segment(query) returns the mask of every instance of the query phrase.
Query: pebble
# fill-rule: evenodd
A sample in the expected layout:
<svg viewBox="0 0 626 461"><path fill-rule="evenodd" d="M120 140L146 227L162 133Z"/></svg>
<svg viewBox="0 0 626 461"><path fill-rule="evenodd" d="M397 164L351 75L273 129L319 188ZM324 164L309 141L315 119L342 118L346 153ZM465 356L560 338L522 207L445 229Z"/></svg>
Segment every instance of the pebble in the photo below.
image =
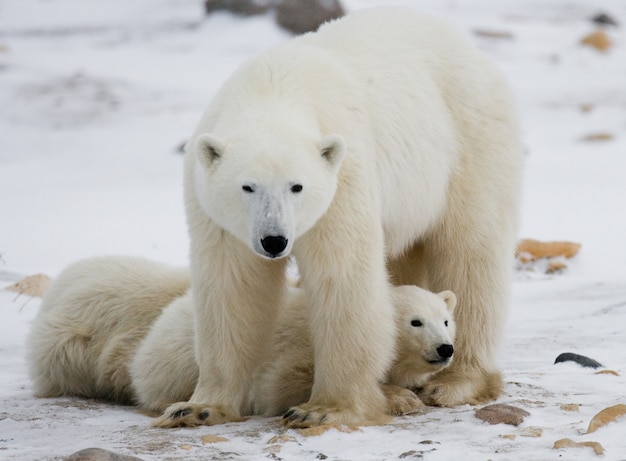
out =
<svg viewBox="0 0 626 461"><path fill-rule="evenodd" d="M617 26L619 25L617 21L611 16L605 13L599 13L591 18L591 21L597 24L602 25L609 25L618 27Z"/></svg>
<svg viewBox="0 0 626 461"><path fill-rule="evenodd" d="M604 366L595 360L582 355L567 352L569 353L561 353L555 360L555 364L562 362L572 361L584 367L593 368L599 368Z"/></svg>
<svg viewBox="0 0 626 461"><path fill-rule="evenodd" d="M598 30L591 33L582 38L580 42L583 45L591 47L599 51L604 52L608 50L612 46L612 42L608 35L602 30Z"/></svg>
<svg viewBox="0 0 626 461"><path fill-rule="evenodd" d="M594 450L595 454L600 455L604 454L604 450L602 446L599 442L591 441L580 442L576 442L568 438L563 438L565 439L560 439L554 442L553 448L558 449L574 447L589 447Z"/></svg>
<svg viewBox="0 0 626 461"><path fill-rule="evenodd" d="M475 411L475 416L479 419L493 425L502 423L517 426L522 423L525 417L530 415L530 413L520 408L505 404L491 404Z"/></svg>
<svg viewBox="0 0 626 461"><path fill-rule="evenodd" d="M64 459L64 461L143 461L139 458L132 456L123 455L99 448L87 448L74 453Z"/></svg>
<svg viewBox="0 0 626 461"><path fill-rule="evenodd" d="M595 415L590 422L587 431L588 434L594 432L600 428L625 416L626 416L626 404L619 404L604 409Z"/></svg>

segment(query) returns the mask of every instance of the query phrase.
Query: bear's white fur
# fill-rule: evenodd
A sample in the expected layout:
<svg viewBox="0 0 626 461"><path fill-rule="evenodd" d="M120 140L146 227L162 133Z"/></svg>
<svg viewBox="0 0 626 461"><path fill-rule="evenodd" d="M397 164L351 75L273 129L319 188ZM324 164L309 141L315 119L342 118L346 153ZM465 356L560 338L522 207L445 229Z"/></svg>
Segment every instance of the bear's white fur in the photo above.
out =
<svg viewBox="0 0 626 461"><path fill-rule="evenodd" d="M187 292L190 284L188 270L173 268L140 258L122 257L102 257L89 259L70 265L53 283L45 296L28 338L28 361L36 395L42 397L69 395L104 399L129 404L135 401L128 368L128 361L153 324L167 305Z"/></svg>
<svg viewBox="0 0 626 461"><path fill-rule="evenodd" d="M99 398L127 404L135 403L149 410L161 412L170 404L191 397L198 379L194 337L194 310L190 293L182 294L189 286L188 272L138 258L122 257L103 257L81 261L70 266L54 281L35 320L28 342L31 373L38 396L75 395L90 398ZM456 297L449 290L436 295L416 287L400 286L391 290L398 333L394 364L389 371L383 390L387 399L387 414L400 414L413 411L422 405L421 401L406 388L421 386L433 374L448 366L452 358L455 329L453 318ZM268 355L256 369L250 399L253 404L251 414L277 415L293 406L308 401L313 383L313 352L308 329L306 291L291 285L287 289L286 304L281 307ZM166 414L155 423L163 427L179 425L212 424L220 421L221 416L213 408L211 418L203 417L209 411L201 406L190 405L185 409Z"/></svg>
<svg viewBox="0 0 626 461"><path fill-rule="evenodd" d="M418 285L437 292L449 288L457 293L458 351L454 363L425 386L422 396L429 403L448 406L488 401L500 395L502 384L495 360L506 314L519 205L522 151L512 99L503 77L488 58L464 36L439 21L404 8L357 12L271 50L244 64L222 87L204 114L185 150L185 201L189 227L192 286L199 379L189 403L218 408L234 421L251 409L250 393L257 364L270 347L268 340L284 295L286 255L295 256L309 301L307 320L313 339L315 375L310 401L289 411L294 426L324 421L350 424L376 420L386 407L379 383L391 363L394 328L388 280L395 284ZM170 408L170 414L188 404L184 402Z"/></svg>

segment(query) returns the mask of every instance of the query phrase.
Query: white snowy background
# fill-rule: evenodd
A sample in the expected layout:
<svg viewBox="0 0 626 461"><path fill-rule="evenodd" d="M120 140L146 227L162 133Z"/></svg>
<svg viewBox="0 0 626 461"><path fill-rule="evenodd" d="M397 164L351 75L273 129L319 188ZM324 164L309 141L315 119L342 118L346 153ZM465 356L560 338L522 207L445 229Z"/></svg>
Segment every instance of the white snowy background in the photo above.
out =
<svg viewBox="0 0 626 461"><path fill-rule="evenodd" d="M252 418L244 423L190 429L160 430L149 427L150 418L130 408L71 398L34 399L24 356L24 342L41 300L0 290L0 460L60 459L80 449L94 446L150 460L175 459L392 460L396 459L537 460L626 460L626 418L586 435L588 422L600 409L626 402L626 58L625 46L626 4L623 0L536 0L532 1L462 0L405 1L343 0L347 11L378 5L405 4L449 19L469 34L505 71L517 96L527 151L521 237L581 242L581 251L561 274L517 271L501 363L507 387L499 401L531 412L519 427L487 424L474 417L475 407L433 408L424 413L396 419L392 424L347 433L331 430L317 436L282 428L277 419ZM182 156L178 151L218 87L245 58L289 37L266 15L242 20L226 13L205 17L201 0L0 0L0 289L29 274L44 273L54 277L70 262L95 255L116 254L138 255L177 265L187 264L187 239L182 200ZM613 44L605 53L580 44L581 39L598 28L589 18L600 12L610 14L620 25L603 27ZM601 374L573 363L552 364L560 352L576 352L593 358L620 375ZM599 456L590 448L552 449L553 443L560 438L601 443L606 454ZM586 136L599 134L606 140L586 141ZM228 439L216 443L211 434Z"/></svg>

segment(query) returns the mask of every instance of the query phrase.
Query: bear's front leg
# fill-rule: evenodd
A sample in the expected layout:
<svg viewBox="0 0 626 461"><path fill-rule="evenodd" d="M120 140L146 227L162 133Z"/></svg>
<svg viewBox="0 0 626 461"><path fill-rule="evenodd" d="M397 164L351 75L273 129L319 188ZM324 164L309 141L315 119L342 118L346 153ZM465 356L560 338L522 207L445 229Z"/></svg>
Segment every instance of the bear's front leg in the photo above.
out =
<svg viewBox="0 0 626 461"><path fill-rule="evenodd" d="M241 416L250 410L249 393L253 374L267 352L268 344L279 307L284 300L286 260L269 260L261 258L223 231L219 231L220 240L207 251L195 250L192 242L192 292L195 316L195 354L198 365L198 381L189 402L181 402L170 407L156 425L163 427L215 424L241 420Z"/></svg>
<svg viewBox="0 0 626 461"><path fill-rule="evenodd" d="M386 401L379 384L383 379L392 358L395 340L394 314L391 303L384 259L382 230L375 214L376 206L358 202L351 206L349 216L345 216L343 207L333 205L312 231L305 235L294 249L301 275L301 282L309 298L309 317L314 353L314 384L309 402L289 409L285 419L289 427L303 427L327 423L353 425L378 423L386 420ZM334 202L339 202L345 198L340 188ZM363 196L361 191L356 196Z"/></svg>

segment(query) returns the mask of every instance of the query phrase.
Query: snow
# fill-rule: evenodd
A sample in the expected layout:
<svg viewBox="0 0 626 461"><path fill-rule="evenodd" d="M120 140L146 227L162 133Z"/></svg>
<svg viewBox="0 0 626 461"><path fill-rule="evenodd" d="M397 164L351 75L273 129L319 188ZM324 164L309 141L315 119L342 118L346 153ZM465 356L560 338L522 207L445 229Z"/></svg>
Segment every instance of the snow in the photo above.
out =
<svg viewBox="0 0 626 461"><path fill-rule="evenodd" d="M443 460L461 457L472 460L587 460L596 457L591 448L552 449L555 440L599 441L606 451L602 459L626 460L625 419L586 435L589 420L602 409L626 401L626 275L622 267L626 258L626 57L623 27L626 22L626 4L619 0L552 0L540 1L454 0L411 1L397 1L444 17L468 32L507 74L518 100L527 151L521 236L543 240L569 240L582 243L582 251L562 274L516 272L509 321L500 358L507 387L498 402L515 405L532 413L519 427L485 424L474 417L475 407L432 408L421 414L399 418L389 424L346 432L331 430L316 436L284 429L277 419L252 418L244 423L189 429L161 430L149 427L150 418L135 409L70 398L34 399L24 354L24 341L41 301L0 290L0 458L9 460L58 459L93 445L146 459L285 459L373 460L408 459ZM0 288L30 274L43 272L53 277L72 261L101 254L133 254L175 264L187 264L187 239L182 201L182 156L178 151L218 87L243 59L289 37L275 26L270 14L241 20L224 12L205 18L201 1L145 0L103 2L92 0L0 0ZM605 53L580 45L580 39L597 28L588 18L599 12L611 14L622 26L605 28L614 45ZM620 375L600 374L572 363L552 364L560 352L576 352L593 358ZM348 11L387 3L374 0L345 0ZM585 135L611 133L611 141L583 141ZM510 33L511 37L494 38L475 34L475 30ZM202 437L211 433L229 440L212 444ZM577 411L566 411L568 404L578 404Z"/></svg>

